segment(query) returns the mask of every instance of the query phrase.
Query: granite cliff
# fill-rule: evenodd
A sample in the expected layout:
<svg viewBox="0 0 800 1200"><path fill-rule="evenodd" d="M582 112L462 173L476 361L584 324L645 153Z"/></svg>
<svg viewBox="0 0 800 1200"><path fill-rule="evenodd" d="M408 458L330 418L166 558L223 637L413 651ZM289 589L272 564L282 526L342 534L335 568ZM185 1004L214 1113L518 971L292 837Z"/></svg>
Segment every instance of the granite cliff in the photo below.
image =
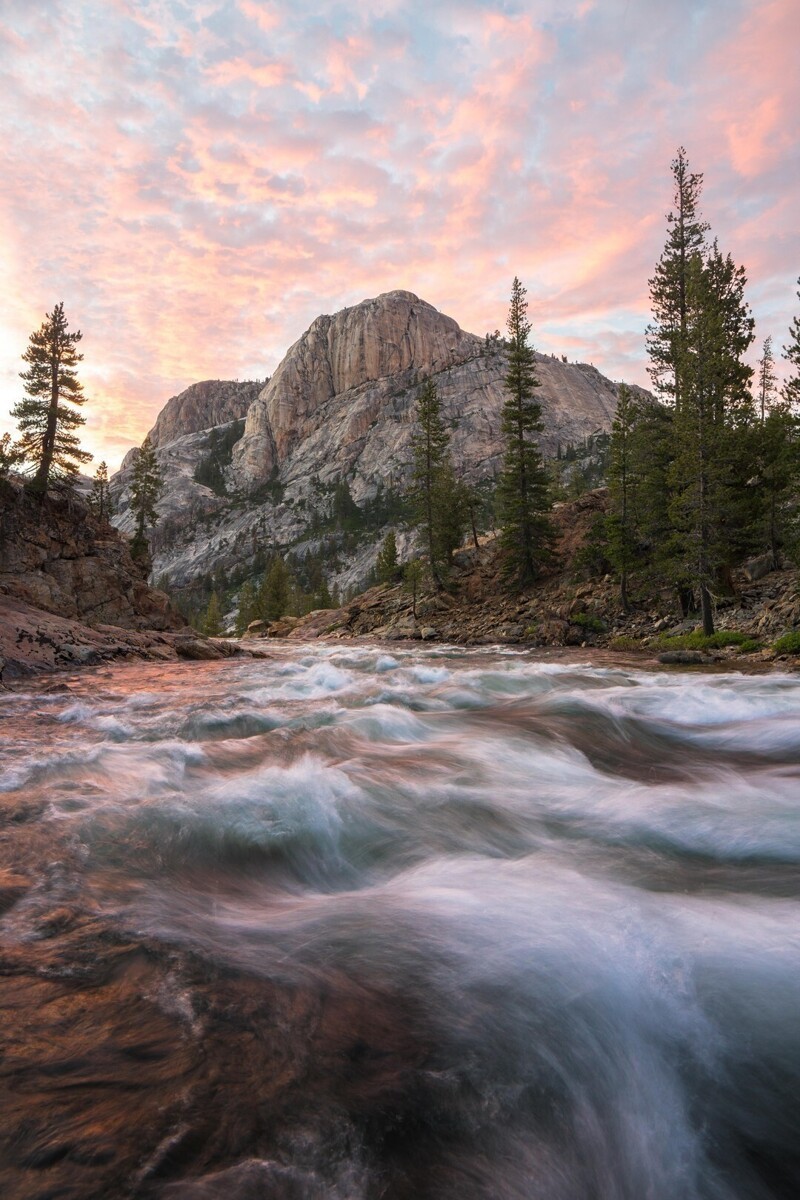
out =
<svg viewBox="0 0 800 1200"><path fill-rule="evenodd" d="M219 568L228 571L247 565L258 548L314 547L313 515L324 511L336 483L345 480L357 505L373 500L381 488L402 490L408 475L415 403L420 382L431 375L436 381L444 413L452 431L451 449L458 472L474 483L496 476L502 457L500 414L504 399L505 356L496 342L462 331L457 323L408 291L392 291L329 316L319 316L291 348L259 394L238 391L229 406L222 399L234 385L217 382L199 385L169 402L151 432L168 485L161 506L162 518L152 540L155 576L181 588ZM593 367L539 354L536 359L545 427L542 439L545 455L555 455L558 446L610 429L618 388ZM343 562L335 579L343 587L362 584L374 559L377 534ZM132 531L132 518L127 510L131 463L128 456L114 482L120 528ZM214 486L201 481L211 461L216 472ZM192 393L203 399L189 405L182 399ZM247 401L243 431L237 422Z"/></svg>
<svg viewBox="0 0 800 1200"><path fill-rule="evenodd" d="M127 541L107 522L96 519L80 496L52 487L41 500L15 479L0 480L0 593L60 617L90 624L104 623L130 629L168 630L181 628L186 622L173 610L166 595L148 585L141 566L132 559Z"/></svg>

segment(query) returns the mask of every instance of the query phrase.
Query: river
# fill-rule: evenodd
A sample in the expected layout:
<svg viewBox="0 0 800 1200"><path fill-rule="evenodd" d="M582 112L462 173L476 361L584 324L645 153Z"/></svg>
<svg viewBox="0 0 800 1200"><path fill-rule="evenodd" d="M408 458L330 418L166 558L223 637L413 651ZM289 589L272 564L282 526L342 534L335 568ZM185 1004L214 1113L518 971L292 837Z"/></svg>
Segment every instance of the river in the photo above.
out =
<svg viewBox="0 0 800 1200"><path fill-rule="evenodd" d="M800 678L789 675L649 673L626 667L547 662L513 649L401 648L282 644L267 661L119 666L69 676L63 689L0 694L0 1113L0 1194L7 1200L158 1198L181 1200L769 1200L800 1197Z"/></svg>

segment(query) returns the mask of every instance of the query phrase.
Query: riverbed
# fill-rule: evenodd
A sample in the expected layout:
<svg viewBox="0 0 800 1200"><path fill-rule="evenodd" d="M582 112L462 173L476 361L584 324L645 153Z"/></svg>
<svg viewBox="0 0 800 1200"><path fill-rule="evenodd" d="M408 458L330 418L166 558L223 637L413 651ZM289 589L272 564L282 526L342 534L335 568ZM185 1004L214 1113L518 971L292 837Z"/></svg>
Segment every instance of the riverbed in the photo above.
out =
<svg viewBox="0 0 800 1200"><path fill-rule="evenodd" d="M690 674L544 659L520 650L285 643L270 660L121 666L64 677L64 690L0 693L0 1195L9 1200L159 1197L187 1200L795 1200L800 1193L800 679L791 675Z"/></svg>

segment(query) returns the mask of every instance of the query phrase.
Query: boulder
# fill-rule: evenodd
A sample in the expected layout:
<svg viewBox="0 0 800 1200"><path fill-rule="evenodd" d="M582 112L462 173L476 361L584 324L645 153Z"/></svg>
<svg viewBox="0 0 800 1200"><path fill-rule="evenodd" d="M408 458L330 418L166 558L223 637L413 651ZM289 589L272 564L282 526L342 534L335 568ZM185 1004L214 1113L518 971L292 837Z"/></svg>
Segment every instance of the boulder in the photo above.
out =
<svg viewBox="0 0 800 1200"><path fill-rule="evenodd" d="M709 657L702 652L697 650L684 650L676 650L666 651L658 655L658 661L665 665L701 665L706 664L711 661Z"/></svg>
<svg viewBox="0 0 800 1200"><path fill-rule="evenodd" d="M745 577L750 583L759 580L771 572L774 568L774 559L772 553L765 553L751 559L744 564L743 571Z"/></svg>

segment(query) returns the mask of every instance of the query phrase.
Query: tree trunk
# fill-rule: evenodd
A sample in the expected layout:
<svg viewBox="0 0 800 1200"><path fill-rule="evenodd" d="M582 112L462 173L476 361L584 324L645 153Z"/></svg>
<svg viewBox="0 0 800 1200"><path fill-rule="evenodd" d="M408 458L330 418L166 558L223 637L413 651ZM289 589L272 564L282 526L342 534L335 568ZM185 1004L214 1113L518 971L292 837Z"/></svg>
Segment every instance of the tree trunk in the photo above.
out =
<svg viewBox="0 0 800 1200"><path fill-rule="evenodd" d="M713 612L710 594L706 585L702 584L700 590L703 627L703 633L707 636L713 635L714 631L714 625Z"/></svg>
<svg viewBox="0 0 800 1200"><path fill-rule="evenodd" d="M627 572L623 571L621 574L620 583L620 597L623 611L626 615L630 610L627 587Z"/></svg>
<svg viewBox="0 0 800 1200"><path fill-rule="evenodd" d="M681 614L684 619L688 617L690 612L694 611L695 603L693 589L686 584L678 584L676 585Z"/></svg>
<svg viewBox="0 0 800 1200"><path fill-rule="evenodd" d="M476 527L474 512L474 506L470 504L469 509L471 527L474 546L476 551L479 550L479 542Z"/></svg>

